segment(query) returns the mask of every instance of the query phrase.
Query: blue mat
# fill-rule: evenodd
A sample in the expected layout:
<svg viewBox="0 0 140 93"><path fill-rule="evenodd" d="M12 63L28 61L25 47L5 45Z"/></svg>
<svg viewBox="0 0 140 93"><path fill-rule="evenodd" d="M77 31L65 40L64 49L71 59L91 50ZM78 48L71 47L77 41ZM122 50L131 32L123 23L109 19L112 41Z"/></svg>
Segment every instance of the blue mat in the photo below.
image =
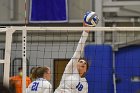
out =
<svg viewBox="0 0 140 93"><path fill-rule="evenodd" d="M136 76L140 77L140 46L128 46L130 47L125 47L120 49L114 54L116 54L115 58L117 59L115 59L116 65L116 69L115 71L118 79L119 77L120 81L120 82L117 83L117 93L137 93L138 90L140 90L140 81L138 82L132 80L134 76L135 78Z"/></svg>
<svg viewBox="0 0 140 93"><path fill-rule="evenodd" d="M113 72L112 63L112 47L108 45L87 45L85 48L84 56L89 60L90 66L89 70L88 71L86 76L89 86L89 92L87 93L112 93L114 92L113 85L113 77L112 70Z"/></svg>

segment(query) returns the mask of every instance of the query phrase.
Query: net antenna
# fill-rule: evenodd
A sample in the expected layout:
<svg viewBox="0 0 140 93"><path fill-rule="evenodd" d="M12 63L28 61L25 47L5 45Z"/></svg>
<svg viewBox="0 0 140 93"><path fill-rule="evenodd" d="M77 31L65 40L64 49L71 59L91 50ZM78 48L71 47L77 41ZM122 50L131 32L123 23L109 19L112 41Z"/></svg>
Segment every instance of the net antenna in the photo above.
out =
<svg viewBox="0 0 140 93"><path fill-rule="evenodd" d="M5 32L6 32L5 48L5 52L4 59L2 60L0 60L0 63L3 64L4 64L4 71L3 84L9 87L9 78L10 68L10 64L11 50L12 36L15 31L12 27L8 28L0 28L0 33Z"/></svg>

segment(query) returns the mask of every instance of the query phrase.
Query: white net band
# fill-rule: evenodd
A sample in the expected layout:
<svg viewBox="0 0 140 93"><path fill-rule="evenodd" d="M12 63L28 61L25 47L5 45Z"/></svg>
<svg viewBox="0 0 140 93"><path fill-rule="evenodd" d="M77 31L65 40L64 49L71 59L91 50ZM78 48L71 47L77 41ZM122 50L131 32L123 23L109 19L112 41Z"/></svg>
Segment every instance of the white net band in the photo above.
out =
<svg viewBox="0 0 140 93"><path fill-rule="evenodd" d="M59 30L63 31L67 30L76 31L88 30L95 31L140 31L140 27L27 27L23 26L19 27L14 26L16 27L12 26L14 27L0 28L0 29L1 32L5 31L9 29L18 30L25 30L23 29L30 30L54 30L52 31L57 30L58 30L61 31Z"/></svg>

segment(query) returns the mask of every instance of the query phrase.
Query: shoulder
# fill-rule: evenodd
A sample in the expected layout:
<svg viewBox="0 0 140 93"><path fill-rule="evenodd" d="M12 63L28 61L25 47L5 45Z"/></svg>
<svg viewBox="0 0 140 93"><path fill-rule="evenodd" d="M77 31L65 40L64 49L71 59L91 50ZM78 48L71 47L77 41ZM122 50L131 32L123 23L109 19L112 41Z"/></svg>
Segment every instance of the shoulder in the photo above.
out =
<svg viewBox="0 0 140 93"><path fill-rule="evenodd" d="M41 81L43 80L35 80L37 81L33 81L32 84L31 82L29 86L36 85L47 87L48 87L52 86L50 82L46 80Z"/></svg>
<svg viewBox="0 0 140 93"><path fill-rule="evenodd" d="M74 75L72 75L70 76L65 79L65 82L68 84L73 84L78 83L80 79L76 76Z"/></svg>
<svg viewBox="0 0 140 93"><path fill-rule="evenodd" d="M50 84L50 82L46 80L44 81L46 84Z"/></svg>
<svg viewBox="0 0 140 93"><path fill-rule="evenodd" d="M50 82L46 80L41 81L39 82L43 84L40 84L44 86L42 87L46 87L51 88L52 86Z"/></svg>
<svg viewBox="0 0 140 93"><path fill-rule="evenodd" d="M27 82L28 81L30 81L32 80L28 77L26 77Z"/></svg>
<svg viewBox="0 0 140 93"><path fill-rule="evenodd" d="M18 76L14 76L10 77L10 80L17 80L22 79Z"/></svg>
<svg viewBox="0 0 140 93"><path fill-rule="evenodd" d="M71 75L69 76L64 80L76 80L77 78L77 76L75 75Z"/></svg>
<svg viewBox="0 0 140 93"><path fill-rule="evenodd" d="M85 77L80 79L83 81L87 81Z"/></svg>

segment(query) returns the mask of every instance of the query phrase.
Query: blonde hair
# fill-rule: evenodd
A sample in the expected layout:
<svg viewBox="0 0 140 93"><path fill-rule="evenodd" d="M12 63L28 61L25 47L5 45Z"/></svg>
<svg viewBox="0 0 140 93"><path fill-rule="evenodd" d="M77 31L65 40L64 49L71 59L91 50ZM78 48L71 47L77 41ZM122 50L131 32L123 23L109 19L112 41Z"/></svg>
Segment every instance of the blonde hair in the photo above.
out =
<svg viewBox="0 0 140 93"><path fill-rule="evenodd" d="M39 67L38 69L37 67L36 74L36 78L42 78L44 75L44 73L48 73L49 69L48 67Z"/></svg>

